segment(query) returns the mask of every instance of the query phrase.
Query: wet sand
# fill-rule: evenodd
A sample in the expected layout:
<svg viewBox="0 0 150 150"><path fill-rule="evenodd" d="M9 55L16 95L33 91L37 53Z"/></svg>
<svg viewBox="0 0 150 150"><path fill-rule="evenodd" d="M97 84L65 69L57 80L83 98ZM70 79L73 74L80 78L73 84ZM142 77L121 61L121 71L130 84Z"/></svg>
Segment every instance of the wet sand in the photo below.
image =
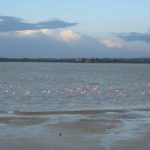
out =
<svg viewBox="0 0 150 150"><path fill-rule="evenodd" d="M150 143L149 145L150 138L150 113L149 109L136 109L130 110L122 109L110 110L86 110L64 111L37 112L13 112L10 114L6 114L3 112L0 117L0 148L3 150L132 150L150 150Z"/></svg>
<svg viewBox="0 0 150 150"><path fill-rule="evenodd" d="M112 146L112 150L149 150L150 148L150 133L145 133L142 135L138 136L138 137L131 140L117 142L113 144L115 145Z"/></svg>

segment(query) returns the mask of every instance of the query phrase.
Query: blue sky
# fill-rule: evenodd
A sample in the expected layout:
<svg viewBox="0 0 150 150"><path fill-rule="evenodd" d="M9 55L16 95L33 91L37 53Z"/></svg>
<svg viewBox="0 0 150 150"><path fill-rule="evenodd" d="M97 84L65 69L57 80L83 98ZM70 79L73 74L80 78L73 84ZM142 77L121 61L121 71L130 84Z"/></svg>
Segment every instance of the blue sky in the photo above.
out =
<svg viewBox="0 0 150 150"><path fill-rule="evenodd" d="M0 42L0 57L47 57L45 56L53 57L124 57L143 57L150 56L150 13L149 8L150 4L150 0L115 0L28 0L24 1L16 0L11 1L9 0L0 0L0 39L4 43ZM27 40L34 41L28 44ZM36 42L41 44L38 48ZM53 27L52 28L52 23L57 26ZM14 18L19 18L19 21L18 21ZM26 24L22 24L22 22L26 22ZM28 50L24 49L28 46ZM44 24L40 22L46 22ZM13 26L13 28L9 29Z"/></svg>

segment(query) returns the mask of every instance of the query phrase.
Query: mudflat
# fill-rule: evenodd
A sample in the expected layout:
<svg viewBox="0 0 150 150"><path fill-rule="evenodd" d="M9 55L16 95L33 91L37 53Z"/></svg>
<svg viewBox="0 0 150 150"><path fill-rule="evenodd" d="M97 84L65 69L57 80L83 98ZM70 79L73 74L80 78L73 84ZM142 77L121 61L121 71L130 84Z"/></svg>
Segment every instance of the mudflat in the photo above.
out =
<svg viewBox="0 0 150 150"><path fill-rule="evenodd" d="M150 150L150 143L149 145L150 138L150 122L149 115L150 111L142 109L132 110L113 110L87 110L63 111L61 114L61 111L51 112L13 112L10 114L1 114L0 121L0 146L2 150L66 150L117 150Z"/></svg>

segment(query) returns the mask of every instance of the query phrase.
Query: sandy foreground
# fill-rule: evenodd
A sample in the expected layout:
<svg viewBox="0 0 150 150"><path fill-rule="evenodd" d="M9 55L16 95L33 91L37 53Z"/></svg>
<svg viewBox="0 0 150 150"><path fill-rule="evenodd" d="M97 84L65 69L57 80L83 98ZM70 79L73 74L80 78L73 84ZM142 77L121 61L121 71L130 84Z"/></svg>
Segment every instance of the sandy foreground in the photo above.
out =
<svg viewBox="0 0 150 150"><path fill-rule="evenodd" d="M68 111L62 111L40 112L20 112L2 113L0 116L0 150L85 150L146 150L150 150L150 109L120 109L118 110L90 110Z"/></svg>

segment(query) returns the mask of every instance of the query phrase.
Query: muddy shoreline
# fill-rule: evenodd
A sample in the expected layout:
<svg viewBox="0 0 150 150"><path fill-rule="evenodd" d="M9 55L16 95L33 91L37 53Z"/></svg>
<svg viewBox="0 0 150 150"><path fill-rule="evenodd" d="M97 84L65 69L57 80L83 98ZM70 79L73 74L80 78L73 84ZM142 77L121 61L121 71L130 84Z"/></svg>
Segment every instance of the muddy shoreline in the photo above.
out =
<svg viewBox="0 0 150 150"><path fill-rule="evenodd" d="M0 116L0 147L4 150L55 150L106 150L141 150L141 146L143 146L143 150L149 150L150 148L149 139L150 141L150 113L149 109L142 109L135 109L129 110L125 109L95 110L86 110L64 111L37 112L15 112L6 114L2 113Z"/></svg>

